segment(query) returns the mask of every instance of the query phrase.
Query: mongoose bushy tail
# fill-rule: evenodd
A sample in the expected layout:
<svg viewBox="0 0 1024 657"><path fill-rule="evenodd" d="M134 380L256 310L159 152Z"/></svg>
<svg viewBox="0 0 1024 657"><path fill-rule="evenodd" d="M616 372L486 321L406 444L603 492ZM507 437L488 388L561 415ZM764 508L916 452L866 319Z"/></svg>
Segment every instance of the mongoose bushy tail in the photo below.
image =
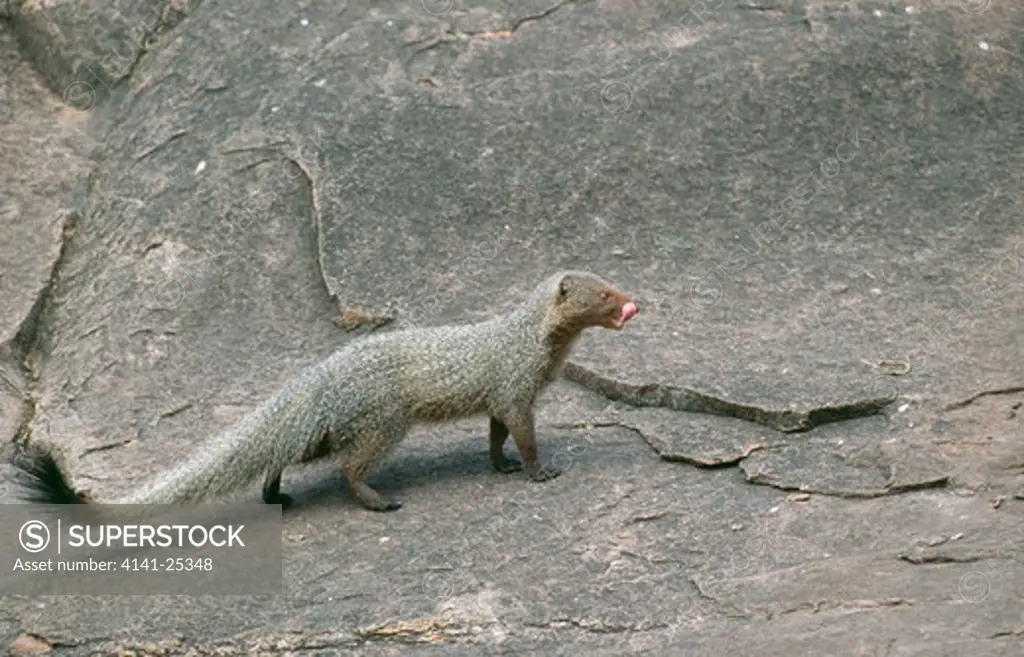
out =
<svg viewBox="0 0 1024 657"><path fill-rule="evenodd" d="M401 502L385 499L363 481L415 423L442 422L485 413L489 418L490 460L497 471L508 473L523 470L534 481L546 481L561 474L556 468L539 464L533 410L538 395L553 381L582 331L593 326L619 330L639 311L635 302L593 273L569 270L555 274L539 284L523 302L508 313L474 324L396 330L355 340L288 382L284 387L232 427L196 449L193 457L112 504L168 504L198 502L222 497L263 476L263 501L288 505L292 499L280 492L280 477L285 467L333 456L339 458L342 477L356 499L369 510L388 511L401 507ZM25 487L21 500L54 504L95 503L91 496L72 487L53 449L32 443L12 460ZM502 447L511 434L522 462L505 457Z"/></svg>

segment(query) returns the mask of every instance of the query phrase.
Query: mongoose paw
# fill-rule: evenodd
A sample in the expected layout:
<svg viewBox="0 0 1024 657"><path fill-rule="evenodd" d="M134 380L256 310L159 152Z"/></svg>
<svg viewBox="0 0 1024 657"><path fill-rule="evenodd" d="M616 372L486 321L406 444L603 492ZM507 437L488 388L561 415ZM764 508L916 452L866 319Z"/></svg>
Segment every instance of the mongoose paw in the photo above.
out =
<svg viewBox="0 0 1024 657"><path fill-rule="evenodd" d="M562 472L560 469L550 465L546 465L541 467L529 475L530 480L536 482L542 482L551 480L559 476Z"/></svg>
<svg viewBox="0 0 1024 657"><path fill-rule="evenodd" d="M494 468L500 473L507 474L518 472L523 470L523 465L520 461L506 458L502 461L494 464Z"/></svg>
<svg viewBox="0 0 1024 657"><path fill-rule="evenodd" d="M278 493L273 495L269 495L264 498L264 502L267 504L281 504L283 509L291 507L294 503L294 499L289 495L282 493Z"/></svg>
<svg viewBox="0 0 1024 657"><path fill-rule="evenodd" d="M373 511L384 512L395 511L402 507L402 502L394 499L383 499L379 505L373 507Z"/></svg>

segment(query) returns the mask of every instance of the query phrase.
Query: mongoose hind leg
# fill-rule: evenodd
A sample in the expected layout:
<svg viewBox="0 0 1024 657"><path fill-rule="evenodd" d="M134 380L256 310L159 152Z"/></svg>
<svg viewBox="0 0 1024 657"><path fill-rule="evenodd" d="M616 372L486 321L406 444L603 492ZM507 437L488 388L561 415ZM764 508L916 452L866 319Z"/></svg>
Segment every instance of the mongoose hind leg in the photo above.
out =
<svg viewBox="0 0 1024 657"><path fill-rule="evenodd" d="M402 507L402 502L394 499L385 498L363 481L358 479L353 475L346 474L346 468L342 467L342 475L349 489L360 504L370 510L378 512L384 512L397 510Z"/></svg>
<svg viewBox="0 0 1024 657"><path fill-rule="evenodd" d="M369 510L380 512L394 511L402 507L402 502L394 499L386 498L364 482L366 475L382 461L393 445L397 444L404 437L405 431L396 426L389 431L381 433L374 432L355 441L342 451L343 462L340 470L345 483L357 501Z"/></svg>
<svg viewBox="0 0 1024 657"><path fill-rule="evenodd" d="M280 493L281 473L279 470L278 472L268 472L263 483L262 497L265 504L281 504L283 509L291 506L294 502L293 498L286 494Z"/></svg>
<svg viewBox="0 0 1024 657"><path fill-rule="evenodd" d="M498 419L491 417L490 422L489 438L490 444L489 452L491 461L495 470L501 473L513 473L523 470L523 463L517 460L508 458L504 455L503 446L509 434L509 430L507 426Z"/></svg>
<svg viewBox="0 0 1024 657"><path fill-rule="evenodd" d="M561 473L560 469L551 465L542 465L538 462L534 420L532 411L528 410L504 418L504 422L512 436L523 463L523 468L531 481L540 482L547 481L558 477Z"/></svg>

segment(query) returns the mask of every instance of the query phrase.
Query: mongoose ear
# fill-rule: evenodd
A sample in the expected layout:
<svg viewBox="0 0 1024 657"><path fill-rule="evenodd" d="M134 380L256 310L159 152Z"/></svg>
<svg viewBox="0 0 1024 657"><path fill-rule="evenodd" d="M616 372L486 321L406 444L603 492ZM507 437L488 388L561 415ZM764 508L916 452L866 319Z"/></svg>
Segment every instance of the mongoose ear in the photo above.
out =
<svg viewBox="0 0 1024 657"><path fill-rule="evenodd" d="M569 291L569 284L568 286L569 276L565 276L560 279L557 289L558 300L559 302L563 301L567 298Z"/></svg>

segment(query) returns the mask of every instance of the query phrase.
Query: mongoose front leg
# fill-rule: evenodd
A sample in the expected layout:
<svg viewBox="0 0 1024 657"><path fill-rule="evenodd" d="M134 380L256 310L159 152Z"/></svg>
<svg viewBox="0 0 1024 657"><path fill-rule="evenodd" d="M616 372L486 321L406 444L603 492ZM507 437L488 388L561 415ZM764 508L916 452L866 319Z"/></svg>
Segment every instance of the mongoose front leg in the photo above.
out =
<svg viewBox="0 0 1024 657"><path fill-rule="evenodd" d="M291 506L294 501L292 497L286 494L280 493L281 472L268 472L265 478L262 491L262 497L265 504L281 504L283 509Z"/></svg>
<svg viewBox="0 0 1024 657"><path fill-rule="evenodd" d="M509 430L507 426L498 419L490 417L490 434L489 434L490 446L489 453L494 469L501 473L511 473L523 470L523 465L520 461L508 458L504 455L503 446L509 434Z"/></svg>
<svg viewBox="0 0 1024 657"><path fill-rule="evenodd" d="M541 466L537 459L537 451L534 420L532 412L527 411L505 419L505 424L508 428L516 445L523 463L523 468L532 481L541 482L556 478L561 474L561 470L553 466L547 465Z"/></svg>

